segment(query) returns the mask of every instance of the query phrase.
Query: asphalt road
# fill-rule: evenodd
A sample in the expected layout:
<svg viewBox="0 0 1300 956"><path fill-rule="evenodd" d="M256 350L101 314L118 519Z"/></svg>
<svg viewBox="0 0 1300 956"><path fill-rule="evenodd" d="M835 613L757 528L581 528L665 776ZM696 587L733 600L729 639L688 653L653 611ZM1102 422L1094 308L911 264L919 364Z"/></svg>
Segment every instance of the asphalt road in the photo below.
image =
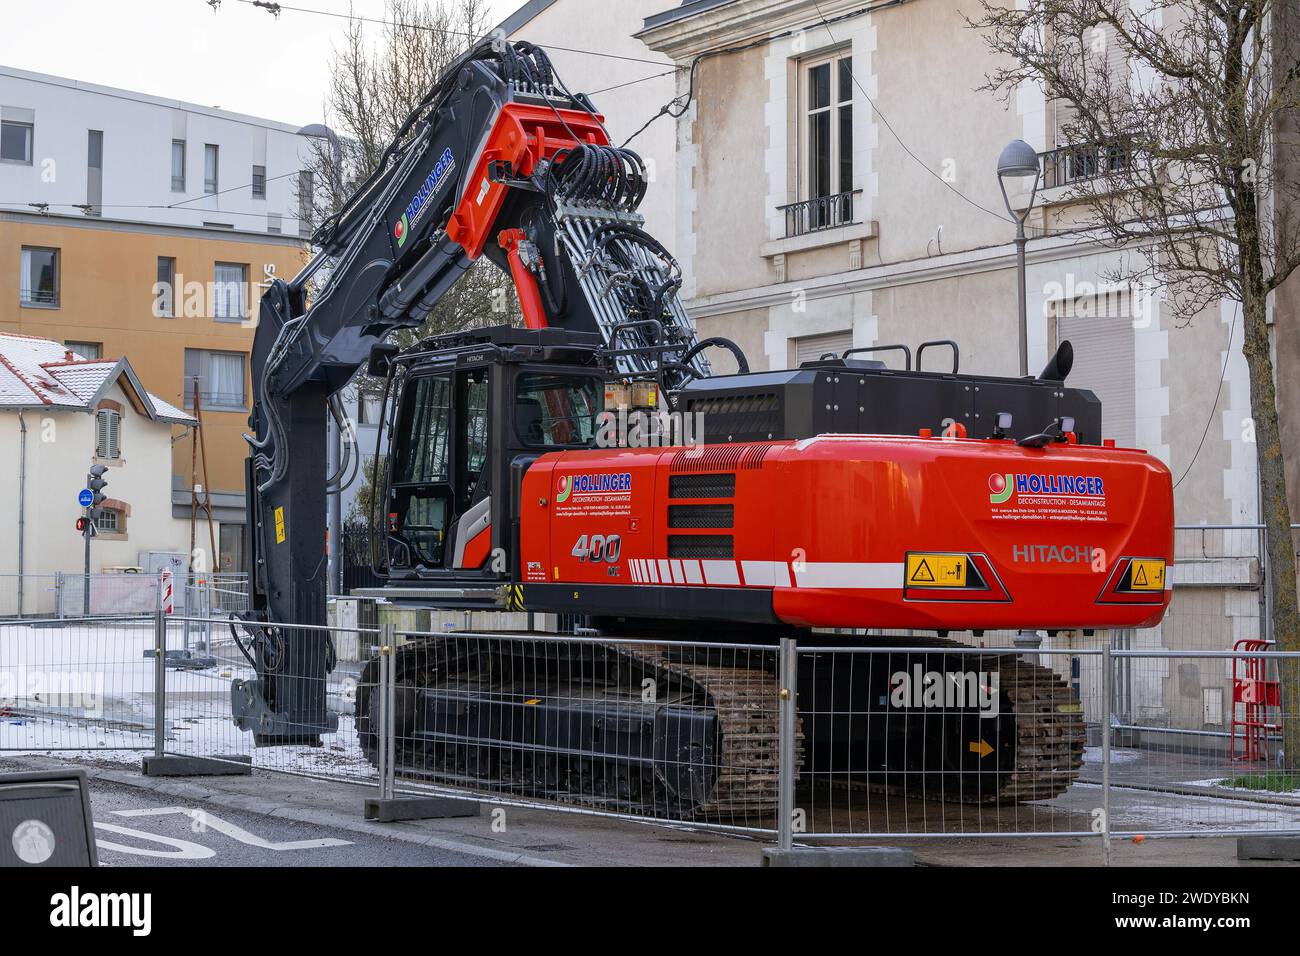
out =
<svg viewBox="0 0 1300 956"><path fill-rule="evenodd" d="M96 825L100 866L318 866L339 867L372 866L486 866L502 865L488 859L362 833L217 807L208 808L194 802L157 797L97 779L91 782L91 802Z"/></svg>

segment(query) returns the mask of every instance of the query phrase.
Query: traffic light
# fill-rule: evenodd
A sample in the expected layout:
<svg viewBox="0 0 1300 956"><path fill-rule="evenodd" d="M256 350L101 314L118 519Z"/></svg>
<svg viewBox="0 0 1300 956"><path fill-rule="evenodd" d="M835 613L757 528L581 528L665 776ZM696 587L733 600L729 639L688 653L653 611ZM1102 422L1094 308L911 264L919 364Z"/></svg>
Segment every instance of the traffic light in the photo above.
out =
<svg viewBox="0 0 1300 956"><path fill-rule="evenodd" d="M107 465L94 465L89 471L87 481L87 487L92 493L92 501L86 515L93 520L98 517L100 506L106 498L103 490L107 485L107 480L103 477L107 470Z"/></svg>
<svg viewBox="0 0 1300 956"><path fill-rule="evenodd" d="M80 533L84 534L88 525L88 521L86 517L78 517L76 520L76 530Z"/></svg>

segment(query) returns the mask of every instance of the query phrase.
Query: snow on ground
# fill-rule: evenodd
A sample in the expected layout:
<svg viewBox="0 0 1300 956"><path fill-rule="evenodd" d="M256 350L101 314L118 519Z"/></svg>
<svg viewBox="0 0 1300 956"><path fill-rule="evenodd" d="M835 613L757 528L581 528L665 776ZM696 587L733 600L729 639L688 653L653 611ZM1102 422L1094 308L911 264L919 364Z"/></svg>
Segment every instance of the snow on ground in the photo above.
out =
<svg viewBox="0 0 1300 956"><path fill-rule="evenodd" d="M59 752L59 756L91 762L119 762L132 751L153 751L155 728L155 666L145 654L154 644L153 628L149 622L90 622L52 626L6 623L0 626L0 752ZM326 737L321 747L254 748L251 734L238 730L230 720L230 680L254 677L253 670L235 648L224 625L214 627L211 655L218 659L217 665L193 670L166 670L165 751L206 756L251 755L255 766L304 773L351 777L371 777L373 769L358 749L351 716L341 717L338 732ZM345 703L353 693L346 673L331 677L327 691L333 704ZM168 650L196 646L206 635L196 630L187 638L177 624L168 631Z"/></svg>
<svg viewBox="0 0 1300 956"><path fill-rule="evenodd" d="M1236 786L1228 786L1226 781L1236 778L1235 776L1186 781L1186 786L1212 787L1218 790L1231 791L1256 795L1267 798L1271 796L1284 797L1300 797L1300 787L1285 791L1263 790L1265 789ZM1249 775L1248 771L1242 775Z"/></svg>

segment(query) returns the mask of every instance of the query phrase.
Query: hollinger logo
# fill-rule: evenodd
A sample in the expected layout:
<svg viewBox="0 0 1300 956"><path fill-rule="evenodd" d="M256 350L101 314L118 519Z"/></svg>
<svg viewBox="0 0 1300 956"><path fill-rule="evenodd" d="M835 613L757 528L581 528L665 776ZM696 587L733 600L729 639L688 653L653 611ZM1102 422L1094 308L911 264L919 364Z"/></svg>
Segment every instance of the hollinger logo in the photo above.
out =
<svg viewBox="0 0 1300 956"><path fill-rule="evenodd" d="M571 495L573 488L573 484L571 476L567 475L563 475L559 477L556 499L556 503L562 503L568 500Z"/></svg>
<svg viewBox="0 0 1300 956"><path fill-rule="evenodd" d="M991 503L998 504L1006 502L1013 492L1012 475L1008 474L995 473L990 475L988 481L990 492L989 499Z"/></svg>
<svg viewBox="0 0 1300 956"><path fill-rule="evenodd" d="M1105 499L1104 481L1099 477L1071 475L1043 475L1019 473L994 473L989 476L988 483L990 504L1006 503L1014 494L1053 497L1081 497Z"/></svg>

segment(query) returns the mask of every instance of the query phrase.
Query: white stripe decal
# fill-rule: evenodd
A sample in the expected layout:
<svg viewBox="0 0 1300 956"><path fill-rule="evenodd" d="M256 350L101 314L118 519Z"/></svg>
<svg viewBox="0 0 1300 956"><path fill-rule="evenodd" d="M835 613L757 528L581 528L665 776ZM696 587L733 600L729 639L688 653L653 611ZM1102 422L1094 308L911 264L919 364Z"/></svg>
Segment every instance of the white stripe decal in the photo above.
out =
<svg viewBox="0 0 1300 956"><path fill-rule="evenodd" d="M664 584L671 583L672 579L670 567L668 561L664 559L658 559L658 570L659 578Z"/></svg>
<svg viewBox="0 0 1300 956"><path fill-rule="evenodd" d="M701 562L704 576L707 584L712 585L739 585L740 581L736 561L728 561L708 560Z"/></svg>
<svg viewBox="0 0 1300 956"><path fill-rule="evenodd" d="M703 583L703 578L698 560L688 560L681 561L685 579L688 584L698 585Z"/></svg>
<svg viewBox="0 0 1300 956"><path fill-rule="evenodd" d="M640 583L641 579L637 560L633 559L629 561L630 572L635 583Z"/></svg>
<svg viewBox="0 0 1300 956"><path fill-rule="evenodd" d="M685 583L682 568L682 562L679 560L671 560L670 563L673 583L678 584Z"/></svg>
<svg viewBox="0 0 1300 956"><path fill-rule="evenodd" d="M796 586L813 588L874 589L899 589L903 588L904 565L900 563L871 563L824 562L796 564L795 569Z"/></svg>
<svg viewBox="0 0 1300 956"><path fill-rule="evenodd" d="M741 561L746 586L765 587L789 587L789 579L788 568L785 562L763 561Z"/></svg>
<svg viewBox="0 0 1300 956"><path fill-rule="evenodd" d="M657 574L655 561L647 558L645 564L651 583L659 584L659 579Z"/></svg>

